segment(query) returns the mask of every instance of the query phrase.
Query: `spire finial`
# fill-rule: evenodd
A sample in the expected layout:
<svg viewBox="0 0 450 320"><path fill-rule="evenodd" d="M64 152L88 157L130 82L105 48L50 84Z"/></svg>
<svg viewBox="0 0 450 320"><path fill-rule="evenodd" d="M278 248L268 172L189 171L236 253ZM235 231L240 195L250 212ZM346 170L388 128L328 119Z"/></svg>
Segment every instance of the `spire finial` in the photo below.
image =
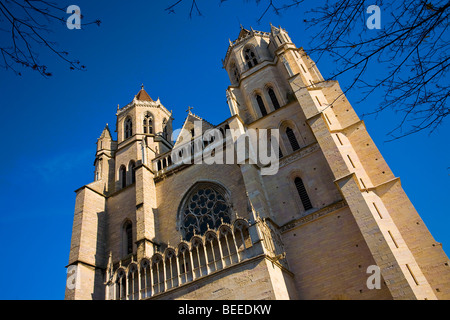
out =
<svg viewBox="0 0 450 320"><path fill-rule="evenodd" d="M142 91L144 88L144 84L142 82L141 87Z"/></svg>
<svg viewBox="0 0 450 320"><path fill-rule="evenodd" d="M190 105L186 111L187 112L190 114L193 113L190 111L194 108L192 107Z"/></svg>

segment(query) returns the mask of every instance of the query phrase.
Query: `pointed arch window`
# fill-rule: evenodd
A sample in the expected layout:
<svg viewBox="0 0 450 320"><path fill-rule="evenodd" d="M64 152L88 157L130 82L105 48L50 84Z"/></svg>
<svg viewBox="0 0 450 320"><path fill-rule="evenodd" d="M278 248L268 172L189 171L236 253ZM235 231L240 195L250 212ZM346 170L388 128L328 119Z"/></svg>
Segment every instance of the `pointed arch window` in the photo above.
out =
<svg viewBox="0 0 450 320"><path fill-rule="evenodd" d="M253 50L249 48L248 48L244 51L244 55L245 61L246 62L249 69L257 65L258 63L258 61L255 54Z"/></svg>
<svg viewBox="0 0 450 320"><path fill-rule="evenodd" d="M136 182L136 178L135 169L136 166L134 161L131 161L129 165L129 169L131 176L131 182L132 184Z"/></svg>
<svg viewBox="0 0 450 320"><path fill-rule="evenodd" d="M122 165L119 170L119 176L121 187L124 188L126 187L126 167L123 165Z"/></svg>
<svg viewBox="0 0 450 320"><path fill-rule="evenodd" d="M260 111L262 115L263 116L267 115L267 111L265 107L264 102L261 96L262 95L257 94L256 96L256 100Z"/></svg>
<svg viewBox="0 0 450 320"><path fill-rule="evenodd" d="M163 124L162 122L163 128L163 136L166 140L168 136L167 121L166 119L163 119Z"/></svg>
<svg viewBox="0 0 450 320"><path fill-rule="evenodd" d="M151 115L152 114L146 114L144 118L143 123L144 134L153 134L153 119Z"/></svg>
<svg viewBox="0 0 450 320"><path fill-rule="evenodd" d="M132 223L129 221L128 221L124 224L123 231L123 244L124 254L127 255L133 253L133 242L132 227Z"/></svg>
<svg viewBox="0 0 450 320"><path fill-rule="evenodd" d="M235 63L233 62L231 66L231 72L234 78L234 80L237 84L240 80L240 74L238 69Z"/></svg>
<svg viewBox="0 0 450 320"><path fill-rule="evenodd" d="M124 134L126 140L132 136L132 122L131 118L127 118L125 121L124 128Z"/></svg>
<svg viewBox="0 0 450 320"><path fill-rule="evenodd" d="M95 179L95 181L101 180L102 172L102 159L100 159L96 161Z"/></svg>
<svg viewBox="0 0 450 320"><path fill-rule="evenodd" d="M273 89L274 88L269 87L267 91L270 98L273 106L275 110L279 109L280 107L280 105L277 98L275 93Z"/></svg>
<svg viewBox="0 0 450 320"><path fill-rule="evenodd" d="M289 127L287 127L286 130L286 134L288 138L290 144L294 152L295 151L300 149L300 148L299 144L296 138L293 130Z"/></svg>
<svg viewBox="0 0 450 320"><path fill-rule="evenodd" d="M313 208L313 207L310 200L303 182L301 178L297 177L296 177L294 181L295 185L301 201L303 205L305 211L310 209Z"/></svg>

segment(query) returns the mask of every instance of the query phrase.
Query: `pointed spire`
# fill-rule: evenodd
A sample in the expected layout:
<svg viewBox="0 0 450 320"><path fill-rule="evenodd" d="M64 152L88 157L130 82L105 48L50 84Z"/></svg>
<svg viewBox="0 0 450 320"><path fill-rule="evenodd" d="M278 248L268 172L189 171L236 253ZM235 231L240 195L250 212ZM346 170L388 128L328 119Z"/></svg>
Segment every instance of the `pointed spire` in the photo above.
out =
<svg viewBox="0 0 450 320"><path fill-rule="evenodd" d="M108 122L103 130L101 135L99 139L107 138L108 139L112 139L112 136L110 132Z"/></svg>
<svg viewBox="0 0 450 320"><path fill-rule="evenodd" d="M142 84L141 87L141 89L135 97L136 100L143 101L153 101L152 99L144 89L144 84Z"/></svg>

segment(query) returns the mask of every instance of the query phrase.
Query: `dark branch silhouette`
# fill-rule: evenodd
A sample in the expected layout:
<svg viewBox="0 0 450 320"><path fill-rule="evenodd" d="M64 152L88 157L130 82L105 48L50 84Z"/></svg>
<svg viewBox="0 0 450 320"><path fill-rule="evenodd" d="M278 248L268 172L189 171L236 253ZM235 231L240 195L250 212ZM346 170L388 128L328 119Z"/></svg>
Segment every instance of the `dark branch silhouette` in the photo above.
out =
<svg viewBox="0 0 450 320"><path fill-rule="evenodd" d="M46 77L52 76L52 73L48 71L47 65L39 60L39 52L43 49L47 49L68 65L71 70L86 70L85 66L81 64L78 60L69 58L69 53L58 49L56 43L50 39L49 35L51 31L49 25L58 23L65 27L66 20L69 16L66 12L68 6L62 6L58 4L42 0L0 0L0 31L2 41L0 43L0 66L8 70L12 70L16 75L21 75L20 68L28 68L34 70ZM96 21L80 24L83 26L94 24L100 25L101 21L96 19Z"/></svg>
<svg viewBox="0 0 450 320"><path fill-rule="evenodd" d="M344 74L352 74L353 80L344 89L344 94L353 89L359 89L363 94L362 100L368 103L375 92L381 93L384 97L380 105L362 115L378 115L389 108L402 116L398 125L388 133L394 140L424 130L432 133L439 127L450 113L448 102L450 91L448 73L450 64L449 27L450 0L437 0L433 1L419 0L402 1L398 0L374 0L370 1L358 0L318 0L315 9L304 13L306 17L304 21L314 35L306 51L311 55L315 55L316 62L325 57L335 59L336 69L325 80L335 79ZM294 7L301 8L302 0L246 0L263 6L257 24L271 11L277 15ZM369 5L377 5L381 10L381 29L370 29L365 25L370 14L366 11ZM178 0L167 9L172 13L184 2L191 2L190 18L194 7L198 14L202 14L199 8L201 0ZM373 66L377 66L377 76L372 75ZM227 0L219 0L220 5Z"/></svg>

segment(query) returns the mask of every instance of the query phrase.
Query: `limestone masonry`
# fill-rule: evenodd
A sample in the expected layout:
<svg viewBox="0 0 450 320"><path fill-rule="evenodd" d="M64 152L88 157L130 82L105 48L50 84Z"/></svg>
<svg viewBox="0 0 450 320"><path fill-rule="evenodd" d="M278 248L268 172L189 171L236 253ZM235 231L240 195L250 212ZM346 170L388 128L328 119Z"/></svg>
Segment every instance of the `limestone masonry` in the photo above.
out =
<svg viewBox="0 0 450 320"><path fill-rule="evenodd" d="M402 188L400 179L393 174L336 81L325 81L315 64L302 49L295 46L284 29L271 26L270 32L241 29L237 40L231 41L223 63L232 83L225 92L232 117L215 126L189 111L182 128L193 136L172 142L172 115L159 99L155 102L143 87L129 104L117 110L116 141L107 125L97 142L94 181L77 190L65 299L135 300L145 299L450 299L450 274L449 259L430 233ZM187 164L174 162L172 150L200 142L204 148L214 141L199 139L193 127L200 120L203 130L217 129L225 136L231 129L243 136L250 129L279 130L278 171L275 175L262 175L263 163ZM225 150L236 142L236 136L219 141ZM366 271L375 265L374 273Z"/></svg>

